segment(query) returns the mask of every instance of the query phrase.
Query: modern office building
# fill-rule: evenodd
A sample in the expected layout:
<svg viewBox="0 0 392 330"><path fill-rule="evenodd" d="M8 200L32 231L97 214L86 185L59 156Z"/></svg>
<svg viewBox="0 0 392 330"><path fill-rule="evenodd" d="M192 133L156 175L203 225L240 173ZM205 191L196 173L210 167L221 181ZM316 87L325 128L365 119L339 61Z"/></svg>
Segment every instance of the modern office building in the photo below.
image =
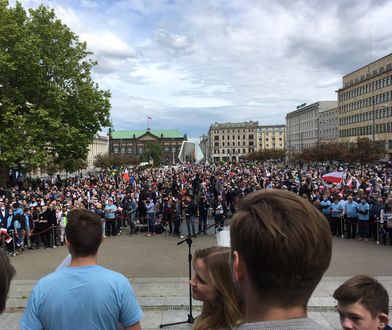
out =
<svg viewBox="0 0 392 330"><path fill-rule="evenodd" d="M258 141L257 150L274 149L284 149L285 147L286 128L285 125L263 125L258 127Z"/></svg>
<svg viewBox="0 0 392 330"><path fill-rule="evenodd" d="M343 87L338 90L339 128L339 141L349 143L356 142L359 137L366 137L372 140L377 144L385 149L385 158L392 159L392 62L392 53L386 56L366 65L343 77Z"/></svg>
<svg viewBox="0 0 392 330"><path fill-rule="evenodd" d="M339 134L338 133L338 107L335 107L331 109L320 109L319 114L318 126L319 131L318 136L320 143L333 143L338 141Z"/></svg>
<svg viewBox="0 0 392 330"><path fill-rule="evenodd" d="M183 141L187 141L187 135L182 133L177 130L170 130L166 129L162 130L154 130L149 129L145 130L135 130L113 131L109 133L109 154L122 154L131 156L142 157L146 144L151 143L156 143L161 145L162 149L162 163L170 165L178 163L178 155Z"/></svg>
<svg viewBox="0 0 392 330"><path fill-rule="evenodd" d="M291 112L286 115L286 140L287 148L288 153L301 151L306 148L312 148L320 142L319 131L319 113L338 107L336 101L320 101L309 105L304 104L297 106L296 110Z"/></svg>
<svg viewBox="0 0 392 330"><path fill-rule="evenodd" d="M237 162L242 158L256 150L258 138L258 122L248 121L250 122L232 123L215 123L211 125L208 133L210 144L210 158L212 162L225 161L232 161Z"/></svg>

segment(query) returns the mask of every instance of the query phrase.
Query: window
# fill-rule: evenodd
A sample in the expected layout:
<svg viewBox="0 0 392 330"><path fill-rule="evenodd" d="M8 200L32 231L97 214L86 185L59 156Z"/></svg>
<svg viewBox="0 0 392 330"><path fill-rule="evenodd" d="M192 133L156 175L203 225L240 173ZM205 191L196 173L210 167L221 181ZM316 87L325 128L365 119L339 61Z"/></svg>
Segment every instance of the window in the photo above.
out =
<svg viewBox="0 0 392 330"><path fill-rule="evenodd" d="M219 140L219 136L215 135L214 138L215 141Z"/></svg>

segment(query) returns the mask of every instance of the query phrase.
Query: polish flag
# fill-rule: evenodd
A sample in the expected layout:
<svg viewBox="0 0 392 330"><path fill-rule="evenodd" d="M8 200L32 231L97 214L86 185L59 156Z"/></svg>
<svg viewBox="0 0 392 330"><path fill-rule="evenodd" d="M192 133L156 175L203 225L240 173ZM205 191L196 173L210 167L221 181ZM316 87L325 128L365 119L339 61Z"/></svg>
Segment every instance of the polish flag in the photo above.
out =
<svg viewBox="0 0 392 330"><path fill-rule="evenodd" d="M0 234L7 234L7 229L5 228L1 228L0 230Z"/></svg>
<svg viewBox="0 0 392 330"><path fill-rule="evenodd" d="M12 240L12 239L13 238L9 237L5 240L8 245Z"/></svg>

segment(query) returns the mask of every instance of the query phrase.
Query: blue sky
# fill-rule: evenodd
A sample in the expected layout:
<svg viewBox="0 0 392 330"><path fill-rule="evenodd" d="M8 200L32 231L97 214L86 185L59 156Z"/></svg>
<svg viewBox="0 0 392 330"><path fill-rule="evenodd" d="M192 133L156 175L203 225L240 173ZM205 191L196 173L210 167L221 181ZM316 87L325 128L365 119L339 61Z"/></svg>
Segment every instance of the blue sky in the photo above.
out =
<svg viewBox="0 0 392 330"><path fill-rule="evenodd" d="M41 3L54 8L57 16L85 41L99 63L94 69L93 76L102 89L108 89L112 92L111 111L113 125L116 130L146 128L146 119L148 115L152 117L151 125L152 129L176 128L194 139L206 132L212 123L217 122L258 120L260 124L285 124L285 114L295 109L298 104L337 99L335 91L341 87L342 76L366 64L392 52L392 1L348 0L313 1L223 0L131 0L113 1L71 0L47 1L23 0L23 6L35 8Z"/></svg>

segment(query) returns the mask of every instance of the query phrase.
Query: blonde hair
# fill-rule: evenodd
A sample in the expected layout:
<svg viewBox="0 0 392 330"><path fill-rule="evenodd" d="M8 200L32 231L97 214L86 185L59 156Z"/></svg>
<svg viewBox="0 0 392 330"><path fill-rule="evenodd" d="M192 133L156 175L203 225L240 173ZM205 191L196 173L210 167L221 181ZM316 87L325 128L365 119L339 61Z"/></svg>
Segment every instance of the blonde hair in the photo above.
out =
<svg viewBox="0 0 392 330"><path fill-rule="evenodd" d="M242 304L239 297L236 293L232 280L229 262L230 249L226 247L218 247L216 246L196 251L193 260L193 264L199 258L203 260L205 264L212 283L216 291L217 301L213 304L206 302L203 303L202 311L200 315L196 320L193 327L194 330L211 330L218 329L223 327L231 329L240 324Z"/></svg>

